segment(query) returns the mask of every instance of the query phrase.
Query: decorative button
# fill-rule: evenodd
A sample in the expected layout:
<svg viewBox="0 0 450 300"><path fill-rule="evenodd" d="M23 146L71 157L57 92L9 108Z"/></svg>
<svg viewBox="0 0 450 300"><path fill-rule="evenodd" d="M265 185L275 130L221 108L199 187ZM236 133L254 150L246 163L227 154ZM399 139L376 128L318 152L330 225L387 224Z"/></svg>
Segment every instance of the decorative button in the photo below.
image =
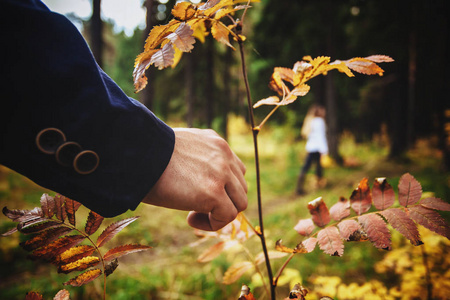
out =
<svg viewBox="0 0 450 300"><path fill-rule="evenodd" d="M78 143L74 142L66 142L61 145L60 145L56 151L55 156L58 163L64 166L71 166L73 163L75 158L82 150L81 146Z"/></svg>
<svg viewBox="0 0 450 300"><path fill-rule="evenodd" d="M83 175L92 173L98 167L99 161L99 156L94 151L88 150L86 150L81 152L74 158L73 165L76 172Z"/></svg>
<svg viewBox="0 0 450 300"><path fill-rule="evenodd" d="M41 131L40 131L36 137L36 144L40 151L47 154L55 154L55 153L59 146L65 142L66 138L63 132L60 130L56 128L47 128Z"/></svg>

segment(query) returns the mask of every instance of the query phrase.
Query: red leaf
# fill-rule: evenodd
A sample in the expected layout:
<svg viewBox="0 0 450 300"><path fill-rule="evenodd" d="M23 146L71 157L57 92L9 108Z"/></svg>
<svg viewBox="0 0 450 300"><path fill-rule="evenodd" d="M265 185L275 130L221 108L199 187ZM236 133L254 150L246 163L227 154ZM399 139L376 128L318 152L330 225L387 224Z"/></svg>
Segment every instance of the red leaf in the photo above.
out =
<svg viewBox="0 0 450 300"><path fill-rule="evenodd" d="M95 211L90 211L86 222L85 230L86 234L90 235L96 232L100 226L104 218L100 215L94 212Z"/></svg>
<svg viewBox="0 0 450 300"><path fill-rule="evenodd" d="M122 245L109 250L104 256L104 260L106 261L121 257L121 256L141 251L147 250L152 248L152 247L144 245L134 244L129 244L125 245Z"/></svg>
<svg viewBox="0 0 450 300"><path fill-rule="evenodd" d="M399 191L399 201L401 205L406 207L409 205L414 204L420 200L422 193L422 189L421 185L413 176L408 173L402 175L399 181L398 189Z"/></svg>
<svg viewBox="0 0 450 300"><path fill-rule="evenodd" d="M330 209L330 214L331 216L334 220L339 221L349 216L350 214L350 205L349 200L343 197L340 197L339 201L333 205Z"/></svg>
<svg viewBox="0 0 450 300"><path fill-rule="evenodd" d="M20 243L20 245L24 250L28 251L32 251L37 249L52 242L62 235L63 235L71 231L72 231L72 229L64 226L59 226L61 227L55 227L44 231L30 239L24 242Z"/></svg>
<svg viewBox="0 0 450 300"><path fill-rule="evenodd" d="M74 226L76 225L75 216L76 211L78 210L81 205L82 204L78 202L73 200L66 197L65 200L65 209L69 222Z"/></svg>
<svg viewBox="0 0 450 300"><path fill-rule="evenodd" d="M41 222L37 225L27 224L20 223L17 228L21 233L26 234L38 233L44 230L59 226L62 224L58 221L54 221L50 220L50 221Z"/></svg>
<svg viewBox="0 0 450 300"><path fill-rule="evenodd" d="M308 253L313 252L315 248L317 243L317 238L311 237L303 241L302 242L302 243Z"/></svg>
<svg viewBox="0 0 450 300"><path fill-rule="evenodd" d="M358 217L358 221L362 226L368 237L375 247L382 249L389 250L391 249L390 233L387 227L385 222L379 215L375 214L368 214Z"/></svg>
<svg viewBox="0 0 450 300"><path fill-rule="evenodd" d="M98 238L96 243L97 247L100 247L110 240L125 227L139 218L140 217L132 217L130 218L124 219L116 222L108 226L101 234Z"/></svg>
<svg viewBox="0 0 450 300"><path fill-rule="evenodd" d="M56 216L59 220L64 222L66 215L65 209L64 207L65 197L59 194L58 194L54 197L55 205L55 212Z"/></svg>
<svg viewBox="0 0 450 300"><path fill-rule="evenodd" d="M317 237L318 243L321 250L328 254L332 256L342 256L344 251L344 246L343 241L339 233L338 229L334 226L330 226L319 231Z"/></svg>
<svg viewBox="0 0 450 300"><path fill-rule="evenodd" d="M55 205L54 198L45 193L41 196L40 202L42 210L45 216L49 218L52 218L55 212Z"/></svg>
<svg viewBox="0 0 450 300"><path fill-rule="evenodd" d="M330 219L330 214L326 205L322 198L323 197L319 197L314 200L308 203L308 208L310 212L313 221L317 226L322 227L326 225L330 222L331 218Z"/></svg>
<svg viewBox="0 0 450 300"><path fill-rule="evenodd" d="M77 286L81 286L95 279L101 275L102 271L99 269L92 269L87 271L64 283L62 284L66 285Z"/></svg>
<svg viewBox="0 0 450 300"><path fill-rule="evenodd" d="M299 234L304 236L308 236L312 233L315 228L315 226L311 218L307 219L304 219L300 220L294 228Z"/></svg>
<svg viewBox="0 0 450 300"><path fill-rule="evenodd" d="M442 217L439 213L434 210L419 205L415 206L409 208L409 214L414 221L423 226L438 234L450 239L450 227Z"/></svg>
<svg viewBox="0 0 450 300"><path fill-rule="evenodd" d="M346 240L349 240L349 238L353 233L361 228L360 224L354 220L344 220L337 225L339 229L341 237Z"/></svg>
<svg viewBox="0 0 450 300"><path fill-rule="evenodd" d="M5 237L10 235L18 231L17 227L13 227L15 228L12 228L6 232L1 234L1 236L4 236Z"/></svg>
<svg viewBox="0 0 450 300"><path fill-rule="evenodd" d="M44 217L43 213L41 209L36 207L34 209L30 210L10 210L6 207L4 207L2 211L4 215L10 219L15 222L29 222L37 220L39 220L44 221L43 217Z"/></svg>
<svg viewBox="0 0 450 300"><path fill-rule="evenodd" d="M32 291L33 292L28 292L26 295L25 300L43 300L43 296L40 294L36 292Z"/></svg>
<svg viewBox="0 0 450 300"><path fill-rule="evenodd" d="M357 188L353 191L351 197L350 195L350 200L351 206L355 212L359 215L360 215L366 212L370 209L372 201L372 199L369 186L368 185L368 178L364 178L359 183Z"/></svg>
<svg viewBox="0 0 450 300"><path fill-rule="evenodd" d="M31 259L35 259L52 260L59 255L68 249L74 246L83 241L85 237L81 235L75 235L71 236L66 236L62 237L57 240L38 249L33 252L30 256Z"/></svg>
<svg viewBox="0 0 450 300"><path fill-rule="evenodd" d="M404 236L415 246L420 245L424 243L420 240L420 235L417 226L414 222L403 209L397 208L392 208L386 210L381 213L387 220L393 228L397 230Z"/></svg>
<svg viewBox="0 0 450 300"><path fill-rule="evenodd" d="M431 198L426 198L421 200L420 204L425 207L428 208L443 211L450 211L450 203L448 203L439 198L429 197Z"/></svg>
<svg viewBox="0 0 450 300"><path fill-rule="evenodd" d="M386 178L376 178L372 189L372 195L374 206L379 210L383 210L393 205L395 201L395 193L391 185L387 182Z"/></svg>

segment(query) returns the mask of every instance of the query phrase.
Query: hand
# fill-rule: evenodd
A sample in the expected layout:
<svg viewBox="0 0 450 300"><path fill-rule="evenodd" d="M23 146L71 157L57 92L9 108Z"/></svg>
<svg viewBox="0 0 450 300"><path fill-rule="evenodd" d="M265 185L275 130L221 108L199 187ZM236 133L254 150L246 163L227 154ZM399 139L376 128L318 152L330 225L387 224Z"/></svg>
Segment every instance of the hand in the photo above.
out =
<svg viewBox="0 0 450 300"><path fill-rule="evenodd" d="M187 220L189 225L202 230L215 231L233 221L239 212L245 210L247 206L247 186L244 176L246 169L243 163L230 148L226 141L221 138L214 130L190 129L174 129L175 135L175 145L172 157L167 167L155 185L142 202L163 207L190 211Z"/></svg>

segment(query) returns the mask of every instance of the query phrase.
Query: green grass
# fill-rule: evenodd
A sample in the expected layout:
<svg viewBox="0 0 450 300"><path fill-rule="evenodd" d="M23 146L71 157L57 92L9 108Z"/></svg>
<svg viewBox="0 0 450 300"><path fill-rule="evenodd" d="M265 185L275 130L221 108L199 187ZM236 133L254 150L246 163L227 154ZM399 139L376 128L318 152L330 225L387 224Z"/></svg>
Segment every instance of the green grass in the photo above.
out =
<svg viewBox="0 0 450 300"><path fill-rule="evenodd" d="M375 177L386 177L395 190L401 175L408 171L421 182L424 190L434 192L437 198L448 199L449 191L449 174L440 172L441 155L429 141L421 141L415 149L407 154L407 162L387 161L387 148L375 142L356 144L350 135L343 135L340 151L349 166L328 165L325 170L327 186L320 190L313 187L314 177L312 171L308 176L306 185L308 193L300 198L294 195L296 180L305 155L303 141L296 141L293 130L285 127L272 128L265 128L259 136L264 219L269 248L273 249L276 240L282 239L285 245L293 247L301 240L293 228L299 219L308 217L307 203L321 195L329 207L341 196L348 197L361 179L368 176L371 185ZM104 222L105 226L116 220L135 215L141 216L139 220L130 225L106 246L106 250L120 244L131 243L142 243L154 247L149 251L129 255L119 259L119 268L108 279L108 299L237 299L243 282L251 285L253 274L248 273L235 283L229 286L221 284L223 274L234 261L245 259L245 255L238 253L224 253L210 263L200 263L195 260L206 247L212 245L214 241L192 248L188 245L199 240L185 221L187 213L144 205L140 205L137 210ZM58 290L64 288L61 284L75 275L57 275L55 267L25 259L28 254L17 245L26 237L17 233L9 237L3 237L0 244L1 258L0 299L22 299L27 291L36 290L44 294L46 299L51 299ZM347 282L358 281L378 276L373 271L373 264L382 258L385 252L377 250L368 243L347 243L343 257L331 257L322 253L317 248L313 253L297 256L289 263L289 268L298 270L306 287L311 276L338 276ZM46 191L19 175L5 168L0 168L0 196L3 206L10 208L31 208L38 205L41 194ZM241 128L230 136L230 144L247 166L246 176L249 187L249 207L246 212L253 225L257 225L256 190L252 139L247 130ZM73 299L96 299L102 290L102 280L97 280L81 288L64 287L70 291ZM254 237L246 244L254 255L261 251L258 239ZM0 229L4 232L14 224L2 216L0 220ZM280 298L285 295L289 287L285 286L279 289ZM81 212L79 225L83 225L86 212ZM260 296L263 289L252 288ZM284 260L278 260L274 264L277 268Z"/></svg>

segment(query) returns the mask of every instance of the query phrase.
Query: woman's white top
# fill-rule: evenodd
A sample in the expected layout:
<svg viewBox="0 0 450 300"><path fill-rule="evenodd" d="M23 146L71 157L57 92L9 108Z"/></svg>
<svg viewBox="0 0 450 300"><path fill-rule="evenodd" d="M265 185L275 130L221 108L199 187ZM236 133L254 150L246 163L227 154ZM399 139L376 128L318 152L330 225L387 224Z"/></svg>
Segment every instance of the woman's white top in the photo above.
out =
<svg viewBox="0 0 450 300"><path fill-rule="evenodd" d="M308 137L306 145L306 152L319 152L323 154L328 153L328 146L326 136L326 126L323 118L318 117L314 117L311 121L310 127L310 131Z"/></svg>

